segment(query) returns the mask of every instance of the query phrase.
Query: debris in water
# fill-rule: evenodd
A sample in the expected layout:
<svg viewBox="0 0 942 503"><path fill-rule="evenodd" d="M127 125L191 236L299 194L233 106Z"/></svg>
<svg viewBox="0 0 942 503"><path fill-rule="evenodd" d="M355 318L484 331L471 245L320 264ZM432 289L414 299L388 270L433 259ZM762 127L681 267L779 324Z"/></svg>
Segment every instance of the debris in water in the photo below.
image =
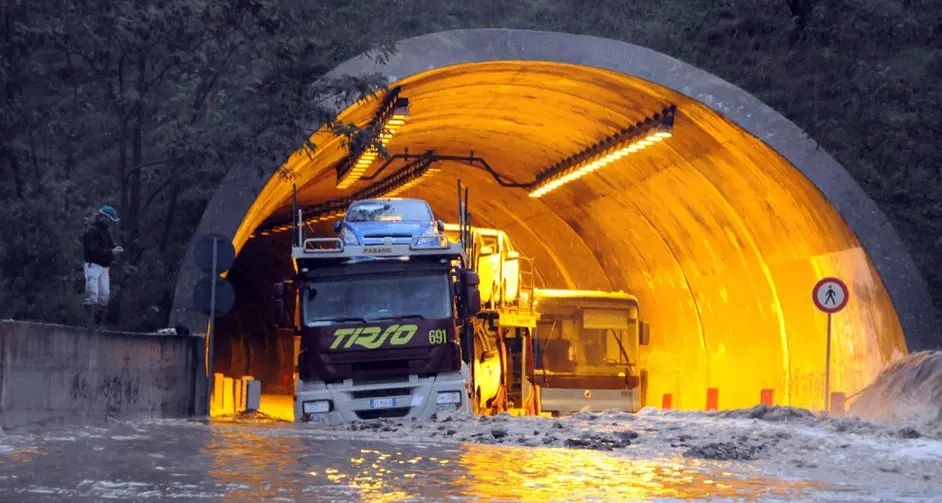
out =
<svg viewBox="0 0 942 503"><path fill-rule="evenodd" d="M726 460L730 461L737 460L754 460L759 459L759 455L764 450L764 446L746 444L729 442L712 442L702 445L693 447L685 452L683 455L688 458L696 458L712 460Z"/></svg>

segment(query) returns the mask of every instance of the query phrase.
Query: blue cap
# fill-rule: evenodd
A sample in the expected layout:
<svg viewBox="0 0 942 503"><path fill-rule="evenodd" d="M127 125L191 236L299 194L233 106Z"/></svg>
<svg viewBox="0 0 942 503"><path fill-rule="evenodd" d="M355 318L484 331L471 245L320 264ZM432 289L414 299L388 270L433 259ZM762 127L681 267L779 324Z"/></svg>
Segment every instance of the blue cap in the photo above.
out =
<svg viewBox="0 0 942 503"><path fill-rule="evenodd" d="M106 216L116 223L120 220L116 210L111 206L103 206L99 211L99 213Z"/></svg>

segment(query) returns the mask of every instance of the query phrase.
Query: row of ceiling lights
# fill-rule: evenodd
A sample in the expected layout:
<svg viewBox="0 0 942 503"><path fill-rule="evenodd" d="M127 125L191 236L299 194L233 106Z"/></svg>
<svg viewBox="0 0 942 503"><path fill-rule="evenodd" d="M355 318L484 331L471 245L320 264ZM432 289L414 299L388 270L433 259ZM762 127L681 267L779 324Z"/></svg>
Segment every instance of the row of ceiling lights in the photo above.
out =
<svg viewBox="0 0 942 503"><path fill-rule="evenodd" d="M618 133L594 146L540 173L528 197L538 198L560 187L645 148L656 144L673 135L673 122L675 107L667 107L660 113Z"/></svg>
<svg viewBox="0 0 942 503"><path fill-rule="evenodd" d="M364 150L357 155L348 156L346 160L338 166L336 188L341 189L349 188L354 183L360 179L379 154L379 150L375 144L376 140L384 149L396 133L405 123L409 115L409 106L408 99L398 97L400 88L396 87L390 94L374 118L370 126L373 131L378 130L378 136L374 141L373 137Z"/></svg>

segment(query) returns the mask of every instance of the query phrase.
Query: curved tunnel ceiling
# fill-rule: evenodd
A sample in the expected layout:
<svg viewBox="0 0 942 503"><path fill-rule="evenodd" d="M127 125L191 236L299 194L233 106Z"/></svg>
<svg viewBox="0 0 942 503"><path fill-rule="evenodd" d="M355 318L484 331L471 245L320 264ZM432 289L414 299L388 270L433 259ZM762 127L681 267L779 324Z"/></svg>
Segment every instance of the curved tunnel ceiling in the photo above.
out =
<svg viewBox="0 0 942 503"><path fill-rule="evenodd" d="M504 229L524 255L533 257L545 287L623 290L640 297L643 318L652 325L652 341L643 364L649 371L649 404L658 404L662 393L670 393L681 408L704 408L707 388L719 388L721 408L757 404L761 388L775 389L775 403L823 407L825 316L814 309L809 295L816 280L831 274L845 279L851 289L851 304L835 318L831 389L851 393L867 384L886 363L922 343L934 327L931 304L920 277L885 219L843 170L788 122L735 87L658 53L615 41L554 33L473 29L407 39L384 68L361 56L339 67L333 75L385 72L409 101L409 119L387 145L390 152L478 155L508 179L530 182L539 171L668 106L677 105L673 137L533 200L524 189L500 188L484 170L457 162L443 162L439 173L399 196L425 198L443 220L456 220L456 178L470 187L475 225ZM297 174L299 203L312 204L352 193L371 183L362 180L346 190L337 190L334 166L347 154L340 141L321 131L312 139L320 148L313 158L297 153L287 163ZM263 220L290 207L290 185L275 175L252 202L243 202L241 224L219 213L234 203L214 200L200 228L228 231L238 249ZM377 100L353 104L341 117L364 125L376 114Z"/></svg>

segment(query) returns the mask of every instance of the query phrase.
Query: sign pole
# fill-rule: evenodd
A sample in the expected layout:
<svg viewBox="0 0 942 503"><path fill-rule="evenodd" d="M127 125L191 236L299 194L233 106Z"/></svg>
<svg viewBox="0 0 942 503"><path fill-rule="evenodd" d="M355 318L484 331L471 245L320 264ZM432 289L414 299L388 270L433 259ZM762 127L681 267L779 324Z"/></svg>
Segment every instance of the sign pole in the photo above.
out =
<svg viewBox="0 0 942 503"><path fill-rule="evenodd" d="M821 311L827 314L827 319L825 377L825 394L824 407L825 413L830 413L830 381L832 333L832 315L839 312L845 308L849 300L849 289L843 281L835 277L826 277L817 282L812 291L812 299L816 307Z"/></svg>
<svg viewBox="0 0 942 503"><path fill-rule="evenodd" d="M212 398L214 393L214 388L213 333L215 330L216 283L218 260L218 238L214 236L213 239L210 296L210 307L209 324L207 336L207 346L208 362L207 366L208 372L208 391L207 396L208 402L207 411L208 415L211 415Z"/></svg>
<svg viewBox="0 0 942 503"><path fill-rule="evenodd" d="M831 350L831 322L832 314L827 312L827 334L826 357L825 389L825 411L830 414L830 372L831 356L830 358Z"/></svg>

